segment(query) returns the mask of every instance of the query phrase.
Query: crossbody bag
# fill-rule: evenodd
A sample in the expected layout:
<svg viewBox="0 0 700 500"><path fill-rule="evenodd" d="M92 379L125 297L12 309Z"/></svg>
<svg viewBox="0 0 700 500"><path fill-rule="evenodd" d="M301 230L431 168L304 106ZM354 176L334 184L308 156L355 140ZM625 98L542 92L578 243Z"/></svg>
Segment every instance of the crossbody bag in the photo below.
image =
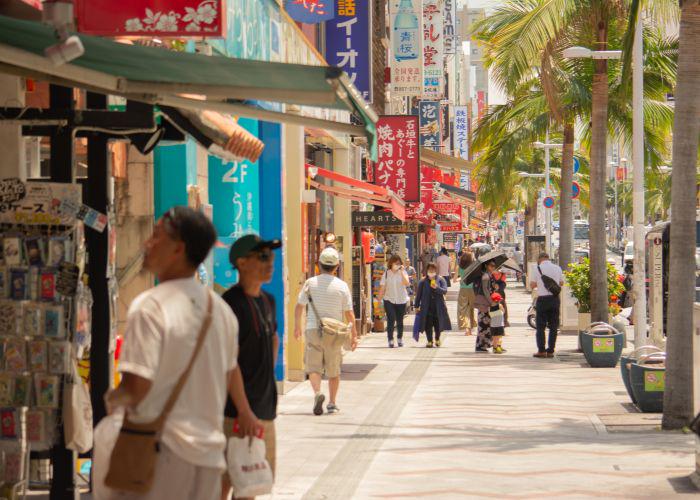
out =
<svg viewBox="0 0 700 500"><path fill-rule="evenodd" d="M323 339L323 336L336 337L340 343L340 341L344 342L352 333L352 325L329 317L321 317L314 303L309 289L307 288L307 294L308 300L316 316L318 323L318 333Z"/></svg>
<svg viewBox="0 0 700 500"><path fill-rule="evenodd" d="M155 469L159 450L159 443L162 430L169 414L175 405L182 390L190 374L197 356L201 349L212 321L212 307L213 303L211 292L207 292L208 298L207 311L202 324L193 353L186 368L179 378L159 416L152 422L142 424L131 422L125 414L122 426L111 454L109 466L105 481L106 486L118 490L135 493L146 493L151 489L155 473Z"/></svg>
<svg viewBox="0 0 700 500"><path fill-rule="evenodd" d="M548 291L555 297L559 296L561 290L561 286L554 279L549 276L545 275L542 271L539 264L537 268L541 276L543 284Z"/></svg>

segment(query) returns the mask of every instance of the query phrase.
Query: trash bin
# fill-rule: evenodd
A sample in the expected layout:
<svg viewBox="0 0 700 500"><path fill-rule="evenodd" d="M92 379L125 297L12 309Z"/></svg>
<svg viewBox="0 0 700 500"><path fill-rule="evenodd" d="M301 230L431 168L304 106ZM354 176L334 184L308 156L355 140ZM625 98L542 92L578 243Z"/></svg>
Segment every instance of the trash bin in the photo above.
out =
<svg viewBox="0 0 700 500"><path fill-rule="evenodd" d="M605 324L598 324L591 327L590 331L584 331L579 334L580 344L586 359L591 367L615 367L620 358L624 345L624 334L615 330L612 326Z"/></svg>
<svg viewBox="0 0 700 500"><path fill-rule="evenodd" d="M636 404L637 402L633 392L630 380L630 368L632 363L636 363L640 357L647 354L658 353L663 352L658 347L651 345L647 346L643 346L620 358L620 367L621 375L625 388L633 403Z"/></svg>
<svg viewBox="0 0 700 500"><path fill-rule="evenodd" d="M632 363L630 373L630 380L635 400L638 407L642 412L649 413L658 413L663 412L663 403L665 384L665 366L651 365Z"/></svg>

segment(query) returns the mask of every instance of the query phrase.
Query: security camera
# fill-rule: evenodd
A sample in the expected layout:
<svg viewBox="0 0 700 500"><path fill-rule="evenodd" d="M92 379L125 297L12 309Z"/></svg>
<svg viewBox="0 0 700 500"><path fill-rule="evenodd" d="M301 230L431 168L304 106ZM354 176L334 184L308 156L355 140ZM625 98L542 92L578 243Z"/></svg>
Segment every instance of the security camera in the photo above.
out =
<svg viewBox="0 0 700 500"><path fill-rule="evenodd" d="M85 51L83 44L78 36L73 35L68 37L64 40L45 49L44 52L45 56L51 61L54 66L59 66L69 62L83 55Z"/></svg>

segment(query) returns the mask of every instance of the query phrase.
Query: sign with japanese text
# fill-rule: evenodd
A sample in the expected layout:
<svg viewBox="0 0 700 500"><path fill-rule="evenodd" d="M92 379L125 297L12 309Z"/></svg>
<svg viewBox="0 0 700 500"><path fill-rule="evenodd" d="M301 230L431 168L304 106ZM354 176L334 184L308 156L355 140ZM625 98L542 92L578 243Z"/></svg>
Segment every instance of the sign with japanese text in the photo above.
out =
<svg viewBox="0 0 700 500"><path fill-rule="evenodd" d="M477 91L477 115L480 121L486 111L486 96L484 91Z"/></svg>
<svg viewBox="0 0 700 500"><path fill-rule="evenodd" d="M224 37L225 13L222 0L121 0L117 2L113 0L75 0L75 6L78 32L99 36L180 37Z"/></svg>
<svg viewBox="0 0 700 500"><path fill-rule="evenodd" d="M366 101L371 102L372 98L371 57L371 48L370 37L372 32L371 25L371 7L370 0L337 0L335 17L326 23L326 60L330 65L342 68L349 76L351 81L360 92Z"/></svg>
<svg viewBox="0 0 700 500"><path fill-rule="evenodd" d="M444 54L443 17L443 0L424 0L423 5L423 88L422 97L429 99L438 99L442 97L443 93Z"/></svg>
<svg viewBox="0 0 700 500"><path fill-rule="evenodd" d="M444 0L444 54L455 54L458 41L458 38L455 33L456 13L457 0Z"/></svg>
<svg viewBox="0 0 700 500"><path fill-rule="evenodd" d="M378 160L375 167L374 179L376 184L391 190L401 199L407 202L415 202L420 200L419 184L420 180L420 154L418 140L418 117L412 116L380 116L377 125L378 151Z"/></svg>
<svg viewBox="0 0 700 500"><path fill-rule="evenodd" d="M352 213L352 226L355 227L382 226L397 226L402 224L402 221L391 214L391 213L383 211L356 211Z"/></svg>
<svg viewBox="0 0 700 500"><path fill-rule="evenodd" d="M407 220L416 220L426 224L431 224L433 217L433 202L434 194L433 183L441 173L439 170L432 167L421 165L421 180L420 201L416 203L411 203L406 206L406 214Z"/></svg>
<svg viewBox="0 0 700 500"><path fill-rule="evenodd" d="M462 206L460 203L452 202L433 202L432 207L435 212L441 215L446 216L453 216L457 217L461 220L462 214Z"/></svg>
<svg viewBox="0 0 700 500"><path fill-rule="evenodd" d="M468 149L469 145L468 136L468 115L467 106L454 106L454 140L455 152L459 154L459 158L468 159Z"/></svg>
<svg viewBox="0 0 700 500"><path fill-rule="evenodd" d="M310 24L316 24L334 19L335 13L335 1L341 2L349 0L285 0L285 9L292 19L301 23Z"/></svg>
<svg viewBox="0 0 700 500"><path fill-rule="evenodd" d="M420 143L420 146L428 147L436 151L440 151L441 142L440 111L440 105L439 101L420 101L419 106Z"/></svg>
<svg viewBox="0 0 700 500"><path fill-rule="evenodd" d="M454 223L440 223L440 231L444 233L447 232L462 232L462 226L461 222L458 222Z"/></svg>
<svg viewBox="0 0 700 500"><path fill-rule="evenodd" d="M76 221L77 211L61 209L68 206L82 207L81 193L82 189L79 184L31 182L24 184L24 194L20 198L14 197L6 198L6 202L0 203L0 223L31 225L73 225Z"/></svg>
<svg viewBox="0 0 700 500"><path fill-rule="evenodd" d="M391 75L391 91L393 96L410 96L421 95L423 84L423 44L422 21L423 17L422 0L389 0L389 10L391 37L391 45L389 57L389 63Z"/></svg>
<svg viewBox="0 0 700 500"><path fill-rule="evenodd" d="M445 100L440 102L440 113L441 135L442 147L441 152L448 155L452 154L451 150L450 131L450 109L449 102ZM447 183L454 184L454 178L453 181Z"/></svg>
<svg viewBox="0 0 700 500"><path fill-rule="evenodd" d="M379 226L375 228L377 232L384 233L417 233L421 232L421 224L417 221L408 221L396 226Z"/></svg>

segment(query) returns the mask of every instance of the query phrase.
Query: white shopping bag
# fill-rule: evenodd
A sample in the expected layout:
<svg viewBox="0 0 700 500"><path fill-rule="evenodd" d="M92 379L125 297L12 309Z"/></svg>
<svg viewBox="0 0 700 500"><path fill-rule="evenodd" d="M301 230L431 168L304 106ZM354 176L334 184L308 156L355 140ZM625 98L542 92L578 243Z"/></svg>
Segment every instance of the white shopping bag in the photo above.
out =
<svg viewBox="0 0 700 500"><path fill-rule="evenodd" d="M112 452L120 432L123 423L124 413L121 409L103 418L95 428L94 433L94 438L93 459L92 466L93 496L95 500L108 500L114 491L107 487L104 483L109 467Z"/></svg>
<svg viewBox="0 0 700 500"><path fill-rule="evenodd" d="M262 439L255 437L238 437L234 436L228 439L227 458L229 475L235 497L252 497L271 493L273 484L273 477L271 469L265 457L266 451L265 443Z"/></svg>

